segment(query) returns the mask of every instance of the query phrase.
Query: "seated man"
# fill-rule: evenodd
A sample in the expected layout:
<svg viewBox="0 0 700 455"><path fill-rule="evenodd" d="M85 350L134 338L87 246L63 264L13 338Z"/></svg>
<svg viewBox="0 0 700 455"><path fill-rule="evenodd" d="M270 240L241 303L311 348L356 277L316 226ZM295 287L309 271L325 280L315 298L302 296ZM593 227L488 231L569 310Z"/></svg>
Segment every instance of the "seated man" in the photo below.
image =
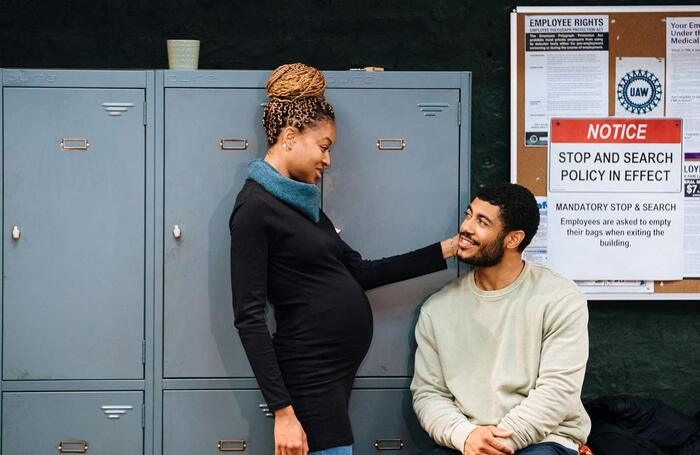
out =
<svg viewBox="0 0 700 455"><path fill-rule="evenodd" d="M475 266L471 272L450 283L428 299L421 310L415 333L417 342L414 377L411 386L414 408L422 426L437 443L465 454L576 454L590 432L590 420L582 404L580 396L588 353L587 301L573 282L545 268L522 260L521 254L536 232L539 222L539 212L534 196L524 187L513 184L500 184L481 189L471 203L460 227L458 259ZM440 447L434 453L455 453Z"/></svg>

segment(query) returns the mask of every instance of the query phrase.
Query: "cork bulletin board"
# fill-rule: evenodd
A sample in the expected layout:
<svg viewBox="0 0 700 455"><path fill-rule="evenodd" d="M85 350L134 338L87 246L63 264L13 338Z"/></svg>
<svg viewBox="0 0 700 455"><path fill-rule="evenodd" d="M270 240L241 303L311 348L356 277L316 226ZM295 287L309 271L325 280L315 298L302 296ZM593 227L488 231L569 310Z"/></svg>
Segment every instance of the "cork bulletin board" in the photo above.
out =
<svg viewBox="0 0 700 455"><path fill-rule="evenodd" d="M519 7L511 13L511 181L526 186L537 196L547 196L547 145L526 145L525 80L525 58L526 52L525 33L526 27L525 20L526 16L578 16L606 15L608 19L608 116L614 117L617 99L615 74L618 57L628 58L639 57L661 58L665 63L667 50L667 18L700 17L700 6L627 6L623 7ZM700 278L687 278L678 281L654 282L654 294L622 294L608 297L616 299L650 299L681 300L700 299ZM605 298L604 295L592 298Z"/></svg>

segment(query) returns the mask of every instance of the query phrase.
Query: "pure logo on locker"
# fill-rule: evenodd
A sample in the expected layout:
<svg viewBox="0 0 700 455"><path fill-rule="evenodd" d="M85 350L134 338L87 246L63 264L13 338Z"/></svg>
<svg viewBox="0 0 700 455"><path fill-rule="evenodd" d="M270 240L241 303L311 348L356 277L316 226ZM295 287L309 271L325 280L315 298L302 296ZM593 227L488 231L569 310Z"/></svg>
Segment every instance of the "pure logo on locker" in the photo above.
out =
<svg viewBox="0 0 700 455"><path fill-rule="evenodd" d="M5 74L4 81L7 84L20 83L39 83L37 82L55 83L58 78L57 74L51 73L35 73L17 72L15 73L9 73Z"/></svg>

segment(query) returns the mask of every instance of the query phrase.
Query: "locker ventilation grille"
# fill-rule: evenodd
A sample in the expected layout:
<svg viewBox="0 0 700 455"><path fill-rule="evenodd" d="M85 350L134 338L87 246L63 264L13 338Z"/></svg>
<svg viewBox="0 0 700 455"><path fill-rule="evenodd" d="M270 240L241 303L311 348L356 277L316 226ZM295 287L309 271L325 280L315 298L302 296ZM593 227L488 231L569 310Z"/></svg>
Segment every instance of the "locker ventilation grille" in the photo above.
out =
<svg viewBox="0 0 700 455"><path fill-rule="evenodd" d="M450 104L446 103L418 103L417 107L418 106L423 115L429 117L436 116L438 113L443 112L444 108L450 107Z"/></svg>
<svg viewBox="0 0 700 455"><path fill-rule="evenodd" d="M110 116L121 116L125 112L135 105L132 103L120 103L114 102L116 103L102 103L103 107Z"/></svg>
<svg viewBox="0 0 700 455"><path fill-rule="evenodd" d="M110 419L119 419L123 415L125 415L128 411L133 409L133 406L127 405L106 405L101 407L101 409L106 416Z"/></svg>

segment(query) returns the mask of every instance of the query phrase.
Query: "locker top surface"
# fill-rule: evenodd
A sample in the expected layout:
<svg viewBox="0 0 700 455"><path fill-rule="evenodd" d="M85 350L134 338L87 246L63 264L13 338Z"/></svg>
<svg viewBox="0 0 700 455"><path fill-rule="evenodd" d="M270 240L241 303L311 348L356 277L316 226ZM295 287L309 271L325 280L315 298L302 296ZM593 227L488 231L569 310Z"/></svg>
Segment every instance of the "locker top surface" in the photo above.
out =
<svg viewBox="0 0 700 455"><path fill-rule="evenodd" d="M55 69L2 69L2 85L6 87L68 87L91 88L146 88L149 74L153 71L141 70L77 70Z"/></svg>
<svg viewBox="0 0 700 455"><path fill-rule="evenodd" d="M378 72L356 71L323 71L327 84L327 88L397 88L456 89L468 87L471 76L471 72L443 71L384 71ZM173 70L156 71L158 83L165 87L198 88L264 88L272 70L197 70L193 71Z"/></svg>

